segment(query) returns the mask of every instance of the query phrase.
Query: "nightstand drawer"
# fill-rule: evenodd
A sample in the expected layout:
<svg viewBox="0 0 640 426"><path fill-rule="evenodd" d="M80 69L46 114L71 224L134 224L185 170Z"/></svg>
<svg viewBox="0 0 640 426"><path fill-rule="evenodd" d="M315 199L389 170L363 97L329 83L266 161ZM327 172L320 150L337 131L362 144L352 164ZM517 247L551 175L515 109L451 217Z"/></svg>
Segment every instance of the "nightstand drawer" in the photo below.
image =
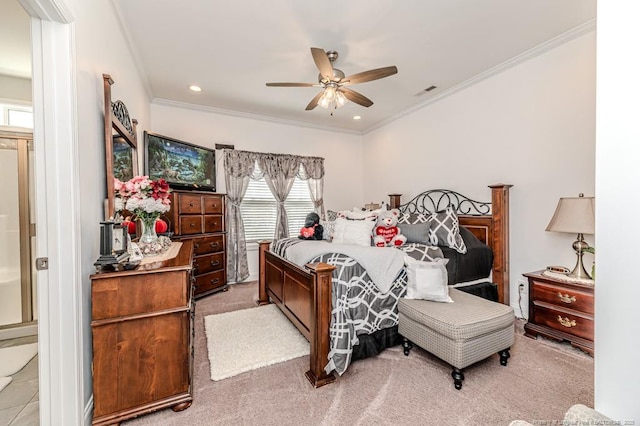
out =
<svg viewBox="0 0 640 426"><path fill-rule="evenodd" d="M582 316L577 312L566 311L553 309L553 307L541 304L535 303L536 305L532 319L535 324L549 327L556 330L589 340L593 340L593 334L594 328L593 317Z"/></svg>
<svg viewBox="0 0 640 426"><path fill-rule="evenodd" d="M550 285L533 280L531 288L531 296L533 300L560 306L564 308L570 309L592 315L594 314L594 295L572 289L559 286Z"/></svg>

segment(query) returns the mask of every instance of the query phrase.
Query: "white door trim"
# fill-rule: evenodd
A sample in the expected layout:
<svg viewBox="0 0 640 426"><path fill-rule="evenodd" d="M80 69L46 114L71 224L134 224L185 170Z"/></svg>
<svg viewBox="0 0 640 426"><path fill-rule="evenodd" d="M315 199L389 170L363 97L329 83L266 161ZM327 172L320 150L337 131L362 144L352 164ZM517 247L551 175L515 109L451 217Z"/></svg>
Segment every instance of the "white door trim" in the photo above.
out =
<svg viewBox="0 0 640 426"><path fill-rule="evenodd" d="M73 20L63 0L19 0L31 17L34 125L35 179L36 183L37 257L49 257L49 270L38 272L39 400L41 425L80 425L84 423L83 389L82 286L80 262L80 230L78 216L79 205L76 92L75 59L75 37Z"/></svg>

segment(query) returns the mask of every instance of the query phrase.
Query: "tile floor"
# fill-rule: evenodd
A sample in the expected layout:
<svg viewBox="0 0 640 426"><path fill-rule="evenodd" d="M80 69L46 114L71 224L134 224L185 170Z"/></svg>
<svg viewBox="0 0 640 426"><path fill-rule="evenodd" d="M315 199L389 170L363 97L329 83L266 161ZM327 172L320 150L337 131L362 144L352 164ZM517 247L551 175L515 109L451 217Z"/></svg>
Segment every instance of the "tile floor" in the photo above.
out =
<svg viewBox="0 0 640 426"><path fill-rule="evenodd" d="M11 383L0 392L0 426L39 426L38 377L38 355L36 355L23 369L14 375ZM37 336L29 336L13 339L0 341L0 347L8 347L37 342Z"/></svg>

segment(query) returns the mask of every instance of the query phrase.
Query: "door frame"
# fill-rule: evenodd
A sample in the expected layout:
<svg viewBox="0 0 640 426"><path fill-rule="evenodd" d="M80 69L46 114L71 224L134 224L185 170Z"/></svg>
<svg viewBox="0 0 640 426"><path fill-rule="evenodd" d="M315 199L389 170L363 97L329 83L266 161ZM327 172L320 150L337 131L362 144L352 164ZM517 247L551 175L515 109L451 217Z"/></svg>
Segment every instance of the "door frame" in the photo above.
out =
<svg viewBox="0 0 640 426"><path fill-rule="evenodd" d="M80 251L80 229L78 217L79 203L77 131L78 127L76 99L75 32L72 15L63 0L18 0L31 17L32 65L32 82L34 117L35 182L36 204L36 247L37 257L48 257L48 270L37 271L38 305L39 396L40 425L83 425L88 414L84 412L83 395L84 371L82 363L84 346L82 335L82 289Z"/></svg>

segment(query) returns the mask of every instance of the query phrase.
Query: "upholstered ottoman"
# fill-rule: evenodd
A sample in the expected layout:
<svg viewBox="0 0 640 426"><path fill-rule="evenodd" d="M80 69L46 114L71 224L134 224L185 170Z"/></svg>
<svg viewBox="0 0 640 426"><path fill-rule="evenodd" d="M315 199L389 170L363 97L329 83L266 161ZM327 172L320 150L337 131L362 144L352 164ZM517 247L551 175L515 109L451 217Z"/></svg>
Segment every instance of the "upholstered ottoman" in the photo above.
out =
<svg viewBox="0 0 640 426"><path fill-rule="evenodd" d="M494 302L451 288L448 293L455 303L445 303L403 298L399 303L399 332L403 337L404 354L408 356L411 347L415 344L453 366L453 376L455 389L461 389L464 378L462 369L495 353L499 353L501 365L506 366L509 356L509 349L514 341L514 310L509 306Z"/></svg>

